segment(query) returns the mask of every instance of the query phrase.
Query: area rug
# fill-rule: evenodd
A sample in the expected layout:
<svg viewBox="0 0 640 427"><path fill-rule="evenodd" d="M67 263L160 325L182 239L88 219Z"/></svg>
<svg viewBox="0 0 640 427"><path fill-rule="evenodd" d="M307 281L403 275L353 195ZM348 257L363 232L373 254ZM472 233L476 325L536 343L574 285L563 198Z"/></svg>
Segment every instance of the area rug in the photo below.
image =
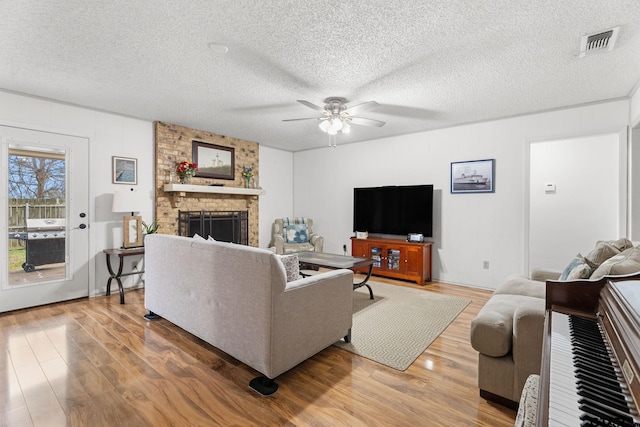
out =
<svg viewBox="0 0 640 427"><path fill-rule="evenodd" d="M406 370L464 309L471 301L467 299L443 295L428 291L374 282L369 282L374 292L374 300L370 300L368 291L365 286L353 292L353 311L352 342L338 341L334 345L379 363L401 371Z"/></svg>

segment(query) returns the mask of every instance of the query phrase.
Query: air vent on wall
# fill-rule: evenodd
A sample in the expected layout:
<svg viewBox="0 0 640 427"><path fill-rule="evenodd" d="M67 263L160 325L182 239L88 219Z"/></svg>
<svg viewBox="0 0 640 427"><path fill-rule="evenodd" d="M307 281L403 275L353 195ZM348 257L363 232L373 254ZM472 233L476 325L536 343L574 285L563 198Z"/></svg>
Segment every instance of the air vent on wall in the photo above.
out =
<svg viewBox="0 0 640 427"><path fill-rule="evenodd" d="M619 26L599 33L583 36L581 40L580 57L583 57L594 52L608 50L606 51L611 51L614 47L619 31Z"/></svg>

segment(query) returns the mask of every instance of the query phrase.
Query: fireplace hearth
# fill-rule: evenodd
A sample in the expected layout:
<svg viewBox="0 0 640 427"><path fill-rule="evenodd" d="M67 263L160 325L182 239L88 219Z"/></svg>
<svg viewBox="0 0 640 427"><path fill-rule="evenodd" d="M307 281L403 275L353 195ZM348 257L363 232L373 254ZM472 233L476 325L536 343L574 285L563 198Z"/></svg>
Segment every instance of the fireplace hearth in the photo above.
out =
<svg viewBox="0 0 640 427"><path fill-rule="evenodd" d="M181 236L193 237L193 235L197 234L205 238L212 236L215 240L240 244L248 245L248 211L203 211L179 211L179 220L178 231Z"/></svg>

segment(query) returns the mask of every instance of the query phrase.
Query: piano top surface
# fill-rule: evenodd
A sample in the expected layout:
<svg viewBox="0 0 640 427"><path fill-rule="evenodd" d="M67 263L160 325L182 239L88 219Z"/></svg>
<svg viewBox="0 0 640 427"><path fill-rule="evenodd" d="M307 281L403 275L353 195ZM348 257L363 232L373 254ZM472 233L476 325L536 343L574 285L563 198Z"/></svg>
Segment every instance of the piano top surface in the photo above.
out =
<svg viewBox="0 0 640 427"><path fill-rule="evenodd" d="M612 281L611 285L618 290L619 295L625 299L629 307L634 310L637 314L640 309L640 280L631 280L629 281Z"/></svg>

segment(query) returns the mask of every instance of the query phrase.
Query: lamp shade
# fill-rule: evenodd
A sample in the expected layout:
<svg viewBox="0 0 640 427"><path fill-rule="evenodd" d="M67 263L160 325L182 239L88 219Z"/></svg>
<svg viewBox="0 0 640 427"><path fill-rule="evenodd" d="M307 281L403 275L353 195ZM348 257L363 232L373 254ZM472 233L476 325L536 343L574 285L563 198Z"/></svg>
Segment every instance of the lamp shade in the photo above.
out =
<svg viewBox="0 0 640 427"><path fill-rule="evenodd" d="M132 190L123 190L121 191L115 191L113 199L112 212L140 212L145 208L144 201L139 192Z"/></svg>

